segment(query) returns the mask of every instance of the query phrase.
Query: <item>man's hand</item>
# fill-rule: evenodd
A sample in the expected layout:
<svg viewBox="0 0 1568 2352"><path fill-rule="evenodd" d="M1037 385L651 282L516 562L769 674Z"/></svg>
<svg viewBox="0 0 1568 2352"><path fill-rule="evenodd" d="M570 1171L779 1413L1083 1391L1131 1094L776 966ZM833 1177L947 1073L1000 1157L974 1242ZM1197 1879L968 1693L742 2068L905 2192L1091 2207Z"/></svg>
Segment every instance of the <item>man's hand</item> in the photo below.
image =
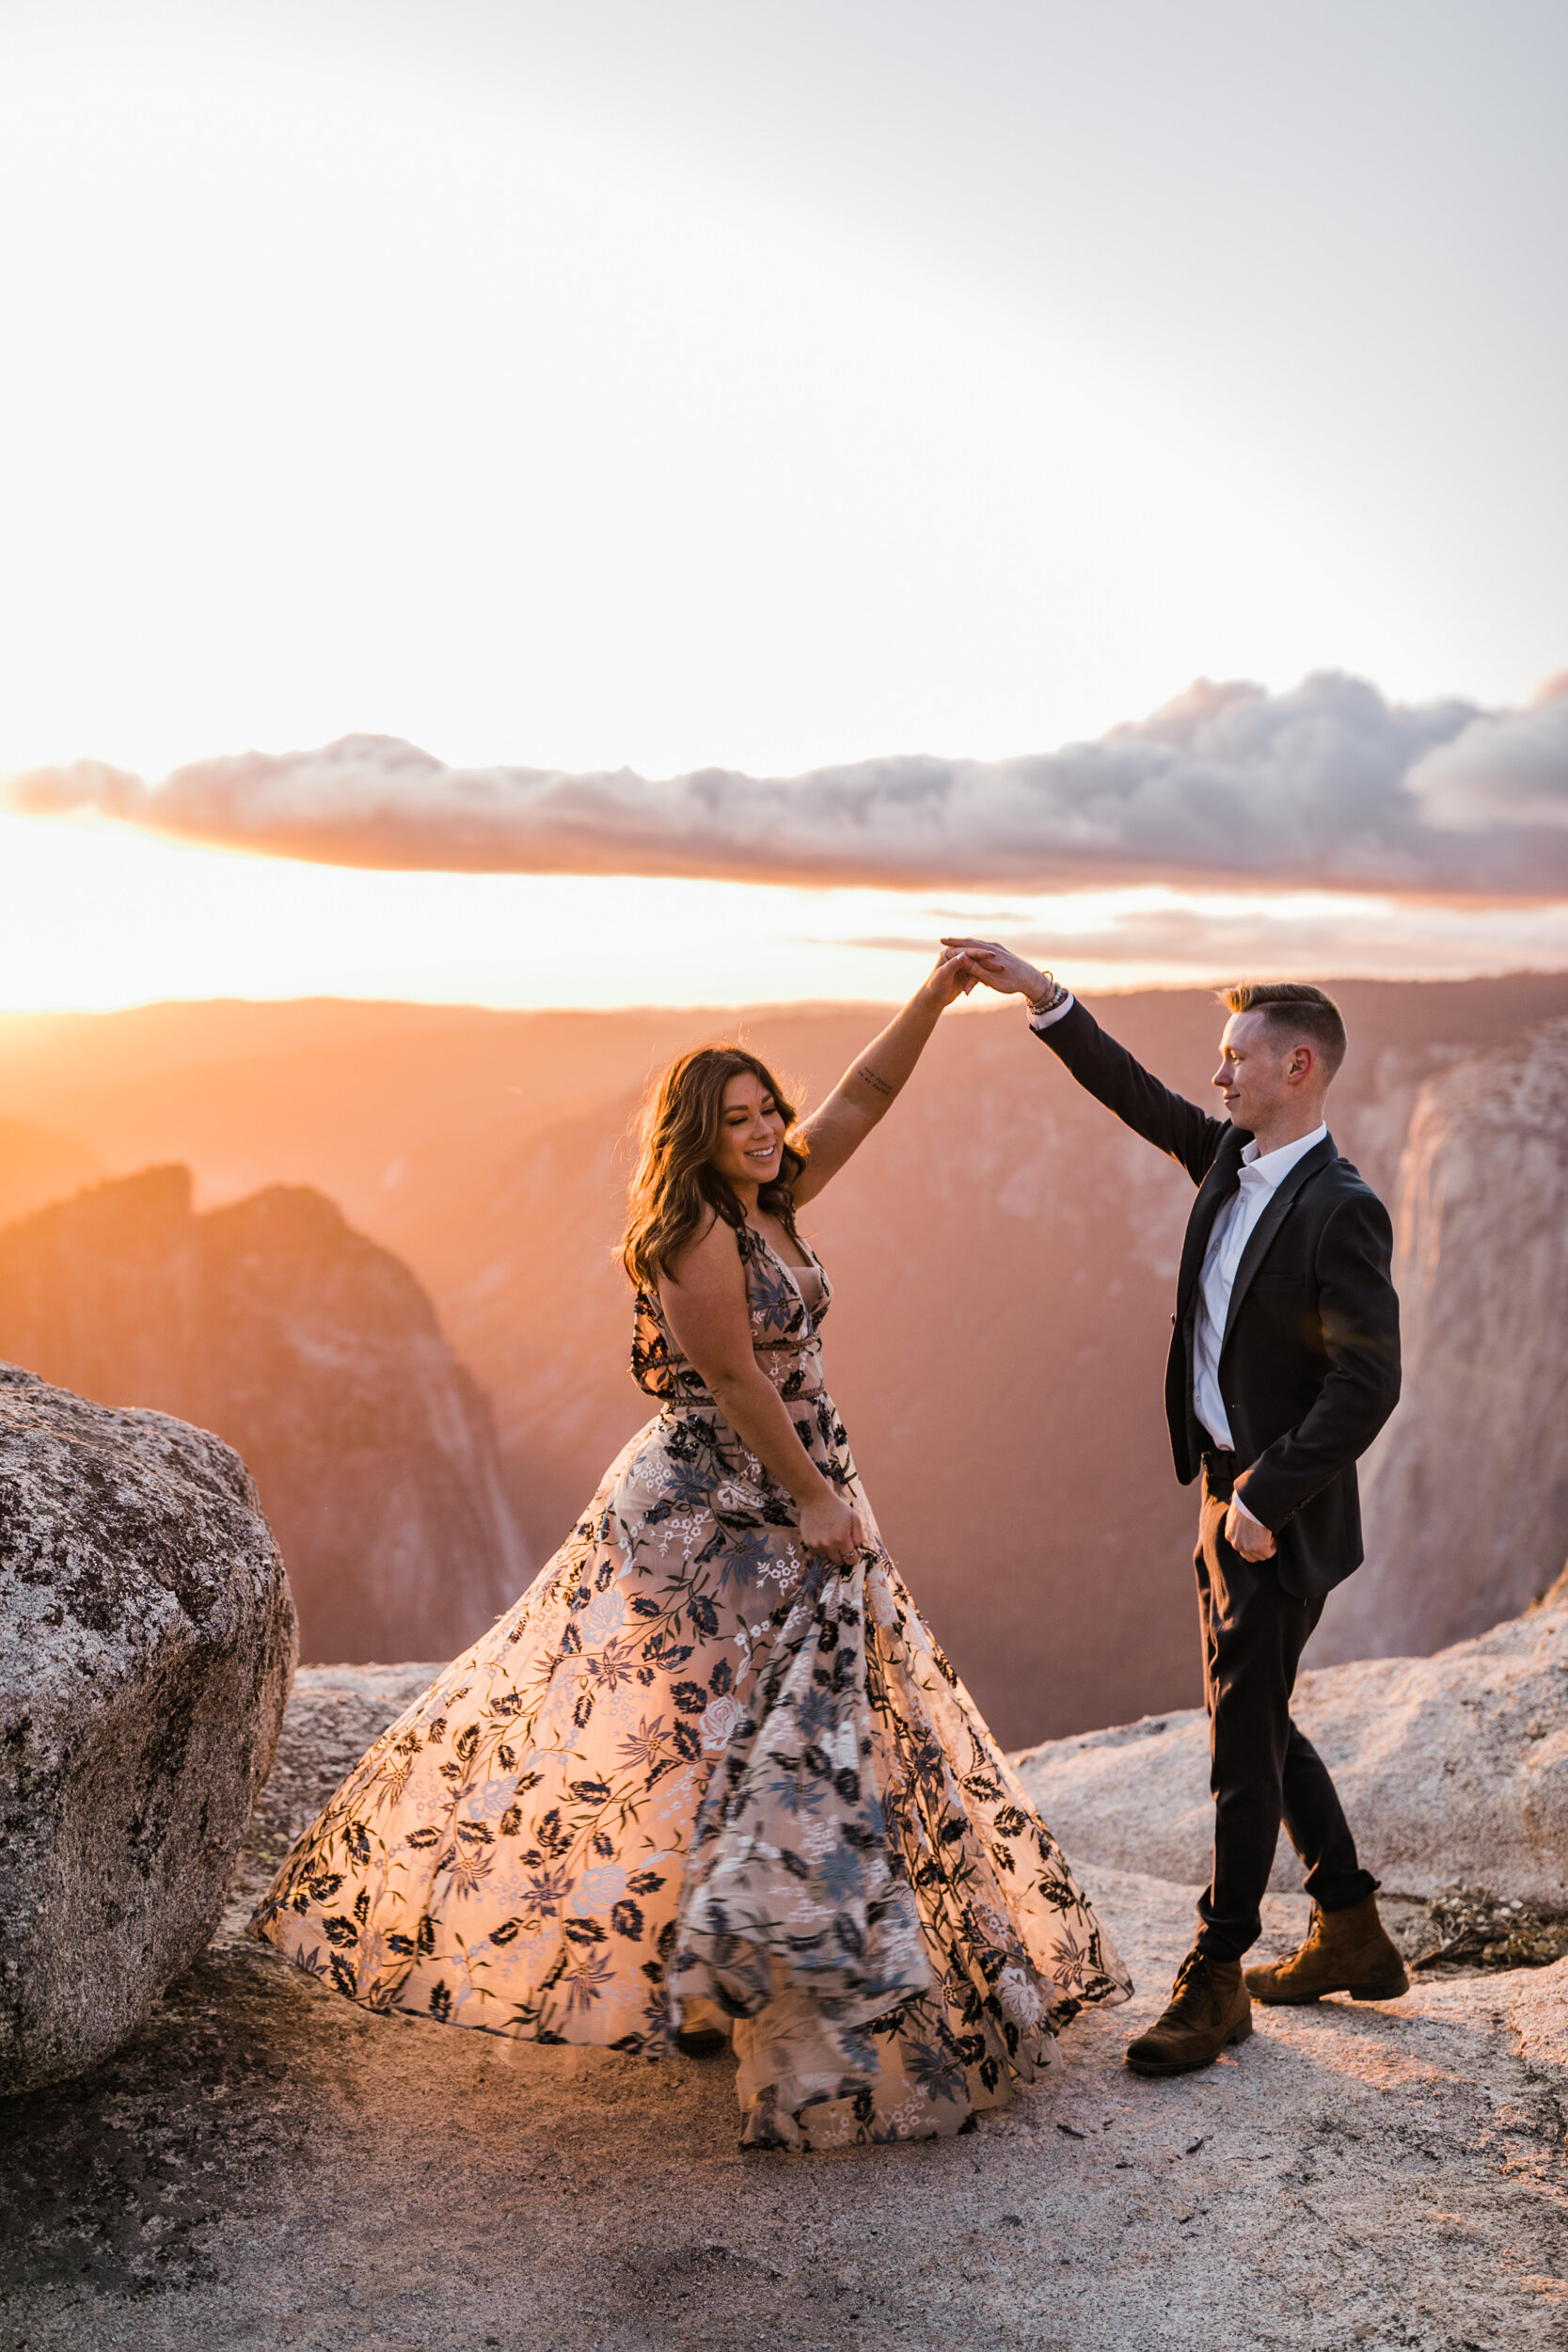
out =
<svg viewBox="0 0 1568 2352"><path fill-rule="evenodd" d="M1239 1495L1233 1493L1227 1511L1224 1530L1226 1540L1241 1557L1250 1562L1259 1562L1275 1556L1276 1549L1275 1537L1248 1510Z"/></svg>
<svg viewBox="0 0 1568 2352"><path fill-rule="evenodd" d="M962 938L943 938L942 948L956 950L965 955L970 974L999 993L1020 993L1034 1002L1048 993L1045 974L1000 944Z"/></svg>

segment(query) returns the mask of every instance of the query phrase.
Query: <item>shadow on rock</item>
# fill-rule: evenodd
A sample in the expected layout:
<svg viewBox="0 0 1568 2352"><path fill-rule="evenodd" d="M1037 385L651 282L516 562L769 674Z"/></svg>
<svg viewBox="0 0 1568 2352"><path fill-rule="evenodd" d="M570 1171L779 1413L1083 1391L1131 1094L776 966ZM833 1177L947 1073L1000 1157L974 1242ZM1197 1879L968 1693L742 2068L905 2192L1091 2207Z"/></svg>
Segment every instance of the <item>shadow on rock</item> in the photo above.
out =
<svg viewBox="0 0 1568 2352"><path fill-rule="evenodd" d="M140 2033L116 2058L79 2078L0 2102L0 2289L75 2282L99 2290L156 2290L190 2285L213 2276L208 2239L214 2226L268 2209L271 2188L286 2166L295 2188L316 2161L312 2140L336 2090L321 2079L328 2042L341 2064L342 2034L325 2033L303 1990L258 1957L230 1949L202 1960L171 1988Z"/></svg>

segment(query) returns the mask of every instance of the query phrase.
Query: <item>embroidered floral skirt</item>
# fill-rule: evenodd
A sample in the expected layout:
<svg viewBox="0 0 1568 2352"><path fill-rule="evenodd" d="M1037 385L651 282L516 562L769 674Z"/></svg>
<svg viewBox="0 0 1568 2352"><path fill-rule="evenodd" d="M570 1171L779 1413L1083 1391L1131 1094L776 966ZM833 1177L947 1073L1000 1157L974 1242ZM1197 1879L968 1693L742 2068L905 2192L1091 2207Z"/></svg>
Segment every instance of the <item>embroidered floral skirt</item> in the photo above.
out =
<svg viewBox="0 0 1568 2352"><path fill-rule="evenodd" d="M955 2133L1054 2059L1053 2036L1086 2004L1124 2001L1131 1982L1054 1843L934 1641L877 1535L834 1411L826 1394L814 1398L815 1451L858 1504L873 1535L853 1568L833 1571L801 1553L787 1502L714 1412L668 1406L626 1447L579 1526L516 1604L380 1738L299 1842L251 1926L299 1965L372 2010L398 2010L508 2036L664 2056L682 2019L731 2025L746 2145L800 2150Z"/></svg>

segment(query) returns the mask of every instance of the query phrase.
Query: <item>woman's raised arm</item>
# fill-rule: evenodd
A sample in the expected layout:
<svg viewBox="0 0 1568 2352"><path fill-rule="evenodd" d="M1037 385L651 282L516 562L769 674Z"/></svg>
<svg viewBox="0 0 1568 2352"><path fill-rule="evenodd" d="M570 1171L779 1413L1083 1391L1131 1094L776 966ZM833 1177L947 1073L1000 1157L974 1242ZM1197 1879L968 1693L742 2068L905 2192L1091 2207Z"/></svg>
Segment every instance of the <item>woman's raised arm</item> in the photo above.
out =
<svg viewBox="0 0 1568 2352"><path fill-rule="evenodd" d="M884 1115L907 1081L942 1014L960 994L967 995L977 978L963 948L945 949L924 985L847 1071L822 1104L802 1123L800 1131L811 1153L806 1168L792 1187L797 1207L816 1196L847 1161Z"/></svg>

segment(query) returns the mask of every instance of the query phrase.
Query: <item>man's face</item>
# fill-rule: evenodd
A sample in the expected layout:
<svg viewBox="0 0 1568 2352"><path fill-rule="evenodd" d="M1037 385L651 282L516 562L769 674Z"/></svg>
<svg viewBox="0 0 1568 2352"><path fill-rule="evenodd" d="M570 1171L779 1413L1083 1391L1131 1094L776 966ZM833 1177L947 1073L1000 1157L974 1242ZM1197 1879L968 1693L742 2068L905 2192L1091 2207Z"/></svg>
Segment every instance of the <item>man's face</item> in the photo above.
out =
<svg viewBox="0 0 1568 2352"><path fill-rule="evenodd" d="M1220 1062L1212 1082L1222 1091L1231 1124L1253 1134L1290 1104L1314 1060L1311 1048L1282 1036L1261 1010L1231 1014L1222 1034Z"/></svg>

